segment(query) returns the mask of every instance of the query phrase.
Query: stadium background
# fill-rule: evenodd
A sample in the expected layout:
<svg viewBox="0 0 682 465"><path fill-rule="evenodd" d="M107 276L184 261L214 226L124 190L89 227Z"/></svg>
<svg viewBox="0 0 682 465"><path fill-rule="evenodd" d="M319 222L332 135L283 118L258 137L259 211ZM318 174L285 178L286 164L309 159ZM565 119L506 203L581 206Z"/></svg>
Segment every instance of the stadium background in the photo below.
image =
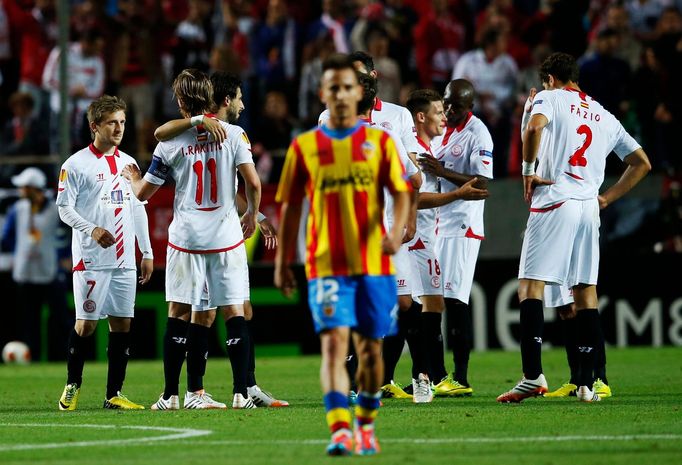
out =
<svg viewBox="0 0 682 465"><path fill-rule="evenodd" d="M276 225L278 210L273 199L283 155L291 136L312 126L321 109L314 100L315 67L325 52L342 47L325 26L325 12L335 20L336 31L346 31L346 49L364 48L375 55L382 98L400 103L411 88L426 86L442 91L457 58L479 46L486 30L497 29L506 39L504 51L516 62L517 72L491 88L511 89L499 116L487 113L483 104L476 107L480 115L496 125L496 176L486 208L486 239L482 245L472 295L476 349L516 349L518 333L518 303L515 296L518 256L527 213L521 194L518 129L520 108L530 85L537 85L536 64L550 49L568 51L580 58L582 88L609 107L638 138L653 161L654 172L628 196L602 213L602 255L599 290L607 343L619 346L644 345L682 345L682 288L679 277L682 260L682 200L679 170L681 153L675 140L680 128L682 45L681 1L655 0L638 9L636 2L537 0L330 1L288 2L273 0L166 0L137 0L65 2L55 15L53 0L2 0L5 36L0 34L0 71L3 77L0 95L0 122L5 129L0 140L0 216L17 197L8 179L27 166L38 166L48 174L50 188L54 188L59 164L72 150L88 143L83 133L77 133L67 112L51 113L48 92L24 66L41 54L47 55L60 38L54 27L62 20L62 40L78 41L95 26L100 54L107 70L103 91L116 94L135 84L135 75L148 85L152 117L142 122L132 107L122 149L136 157L144 168L153 149L153 127L177 115L177 108L169 95L169 84L177 70L190 66L209 70L224 69L241 74L247 110L239 121L252 138L258 170L264 182L263 211ZM273 354L315 353L318 348L305 302L305 288L291 301L284 300L272 286L272 257L256 239L249 244L255 339L261 350ZM163 269L167 225L172 214L172 187L155 197L148 208L157 269L149 286L139 289L134 338L134 358L159 358L166 308L163 298ZM17 91L35 91L43 98L32 119L42 137L17 150L11 125L18 114L9 97ZM11 252L0 255L0 276L8 321L17 317L11 275ZM130 46L123 74L116 74L121 35L139 41ZM35 359L62 359L61 348L43 343L43 354L34 354ZM145 70L140 56L130 59L130 50L151 48L152 66ZM105 338L100 332L91 346L91 357L103 359ZM13 338L11 321L0 329L0 345ZM625 27L612 18L621 2L627 15ZM559 332L549 323L547 340L561 344ZM36 19L36 9L46 14L37 26L21 14L29 13ZM612 164L605 185L614 182L621 168ZM212 351L223 351L217 333ZM70 277L67 273L64 290L70 295ZM45 338L51 338L44 310ZM547 310L546 320L552 322L555 314Z"/></svg>

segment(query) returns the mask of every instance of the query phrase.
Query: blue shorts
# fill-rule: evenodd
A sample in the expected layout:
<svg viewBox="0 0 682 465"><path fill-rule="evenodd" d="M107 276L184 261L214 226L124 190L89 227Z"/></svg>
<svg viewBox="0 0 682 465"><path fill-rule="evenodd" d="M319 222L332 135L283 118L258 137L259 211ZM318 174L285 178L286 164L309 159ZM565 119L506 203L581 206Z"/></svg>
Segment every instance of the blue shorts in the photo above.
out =
<svg viewBox="0 0 682 465"><path fill-rule="evenodd" d="M336 276L312 279L308 283L308 299L317 333L337 327L350 327L363 336L376 339L396 334L397 330L397 288L394 276Z"/></svg>

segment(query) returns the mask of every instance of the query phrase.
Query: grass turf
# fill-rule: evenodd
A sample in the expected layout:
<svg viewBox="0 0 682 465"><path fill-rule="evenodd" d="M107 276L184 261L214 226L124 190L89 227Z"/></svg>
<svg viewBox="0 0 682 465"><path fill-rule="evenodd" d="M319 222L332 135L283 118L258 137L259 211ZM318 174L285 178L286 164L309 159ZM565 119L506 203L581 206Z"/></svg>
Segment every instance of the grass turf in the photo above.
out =
<svg viewBox="0 0 682 465"><path fill-rule="evenodd" d="M114 411L102 409L106 372L106 364L87 363L77 412L58 412L56 406L65 381L65 364L0 365L0 464L164 464L319 464L348 459L325 457L324 452L328 437L318 381L319 357L264 357L258 360L258 384L293 404L285 409L153 412L147 409L158 397L164 383L161 361L131 361L124 390L131 400L146 405L146 411ZM470 380L475 390L473 398L436 399L431 405L415 405L405 400L385 400L376 425L383 451L375 457L358 457L350 459L377 463L459 464L494 465L525 463L536 465L580 463L621 464L644 461L658 465L682 464L682 349L668 348L608 349L608 375L614 396L596 404L578 403L575 398L555 399L529 399L518 405L497 405L494 397L511 388L520 376L520 354L495 351L472 354ZM209 359L206 387L218 400L231 403L231 376L227 359ZM569 376L562 350L550 350L543 353L545 374L552 390L560 386ZM408 381L409 357L404 357L398 367L399 381ZM178 439L162 440L169 435L181 435Z"/></svg>

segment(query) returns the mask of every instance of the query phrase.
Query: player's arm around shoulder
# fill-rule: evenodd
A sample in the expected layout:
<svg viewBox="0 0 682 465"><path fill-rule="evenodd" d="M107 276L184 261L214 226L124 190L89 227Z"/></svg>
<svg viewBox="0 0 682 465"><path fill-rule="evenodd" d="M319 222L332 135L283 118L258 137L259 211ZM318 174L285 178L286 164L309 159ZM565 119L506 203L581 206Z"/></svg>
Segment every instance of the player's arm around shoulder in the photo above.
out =
<svg viewBox="0 0 682 465"><path fill-rule="evenodd" d="M227 132L224 126L217 118L206 115L198 115L192 117L172 120L165 123L154 131L154 136L158 142L163 142L171 139L194 127L201 125L205 130L211 134L213 140L221 143L227 138Z"/></svg>

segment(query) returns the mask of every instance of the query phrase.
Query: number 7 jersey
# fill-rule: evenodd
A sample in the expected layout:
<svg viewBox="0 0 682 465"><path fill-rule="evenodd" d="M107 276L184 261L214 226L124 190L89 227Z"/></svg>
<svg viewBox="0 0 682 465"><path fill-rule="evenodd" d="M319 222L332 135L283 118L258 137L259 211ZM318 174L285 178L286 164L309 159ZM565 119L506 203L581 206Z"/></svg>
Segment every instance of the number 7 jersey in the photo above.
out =
<svg viewBox="0 0 682 465"><path fill-rule="evenodd" d="M169 246L181 251L191 253L215 253L229 250L241 244L244 239L236 206L237 168L240 164L253 163L249 139L241 127L221 122L226 130L227 138L221 144L215 141L199 126L188 130L172 139L159 143L155 149L151 165L144 178L149 183L160 185L170 176L175 180L175 191L173 219L169 227Z"/></svg>
<svg viewBox="0 0 682 465"><path fill-rule="evenodd" d="M542 114L547 118L548 123L543 130L539 149L537 174L542 178L555 182L548 186L538 186L534 191L531 208L536 209L544 209L553 207L569 199L584 200L597 198L604 176L606 158L613 151L622 159L641 146L627 133L619 121L600 104L584 93L572 88L567 88L543 91L537 94L534 100L531 115Z"/></svg>

